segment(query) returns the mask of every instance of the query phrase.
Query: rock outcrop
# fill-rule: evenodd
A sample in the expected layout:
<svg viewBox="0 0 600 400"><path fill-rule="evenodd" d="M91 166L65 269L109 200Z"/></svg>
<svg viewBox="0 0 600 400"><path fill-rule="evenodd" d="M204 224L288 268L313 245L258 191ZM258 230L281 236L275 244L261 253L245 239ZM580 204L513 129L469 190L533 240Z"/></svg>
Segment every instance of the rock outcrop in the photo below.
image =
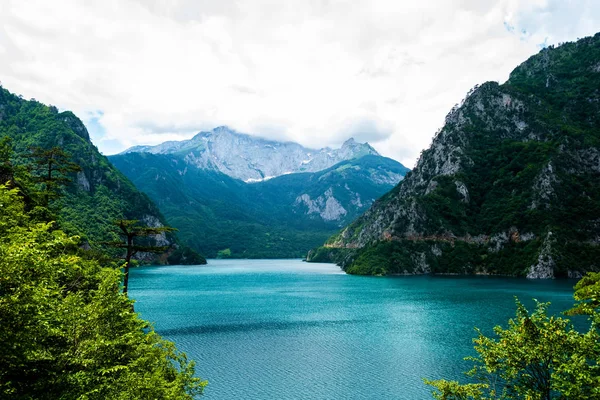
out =
<svg viewBox="0 0 600 400"><path fill-rule="evenodd" d="M454 107L446 118L444 127L436 134L430 148L423 152L416 166L397 187L377 201L363 216L328 240L324 247L329 251L312 251L311 255L330 254L347 272L362 274L421 273L428 270L434 273L502 274L542 278L576 276L587 271L600 269L599 223L600 207L600 75L596 67L600 62L600 34L579 41L545 49L516 68L504 84L489 82L475 87L460 104Z"/></svg>

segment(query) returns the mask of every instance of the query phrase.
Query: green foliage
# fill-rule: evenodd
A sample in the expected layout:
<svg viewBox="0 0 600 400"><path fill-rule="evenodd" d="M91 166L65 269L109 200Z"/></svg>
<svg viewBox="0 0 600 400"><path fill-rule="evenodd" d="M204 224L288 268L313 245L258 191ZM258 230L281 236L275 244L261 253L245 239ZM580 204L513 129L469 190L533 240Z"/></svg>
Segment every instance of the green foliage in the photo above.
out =
<svg viewBox="0 0 600 400"><path fill-rule="evenodd" d="M574 298L578 301L572 309L566 313L570 315L586 315L591 317L596 325L596 328L600 328L600 272L591 272L587 274L576 284Z"/></svg>
<svg viewBox="0 0 600 400"><path fill-rule="evenodd" d="M14 169L11 162L12 152L12 141L9 137L5 136L0 138L0 184L5 184L13 179Z"/></svg>
<svg viewBox="0 0 600 400"><path fill-rule="evenodd" d="M167 260L169 265L202 265L207 263L206 259L198 253L187 246L179 246L167 256Z"/></svg>
<svg viewBox="0 0 600 400"><path fill-rule="evenodd" d="M420 260L418 255L423 252L426 243L416 242L407 242L402 245L395 241L379 242L373 246L360 250L353 261L345 270L348 274L369 275L383 275L392 274L415 273L419 273L419 268L417 264Z"/></svg>
<svg viewBox="0 0 600 400"><path fill-rule="evenodd" d="M443 380L433 381L424 379L424 381L427 385L434 386L438 390L432 393L434 398L438 400L473 400L484 399L483 392L487 387L485 384L461 384L457 381L451 381Z"/></svg>
<svg viewBox="0 0 600 400"><path fill-rule="evenodd" d="M0 397L20 399L81 399L125 399L158 398L191 399L194 395L201 394L206 382L194 376L194 365L170 343L160 338L145 321L141 320L132 310L132 301L120 292L121 274L116 266L102 267L97 260L81 251L79 237L70 237L62 231L52 228L52 223L35 223L28 215L18 191L0 185L0 346Z"/></svg>
<svg viewBox="0 0 600 400"><path fill-rule="evenodd" d="M536 400L563 399L591 399L600 397L600 335L594 322L588 332L581 333L574 329L570 321L564 318L547 315L548 303L538 303L534 312L529 313L522 304L517 301L517 310L515 319L509 320L507 329L499 326L494 327L495 337L491 338L486 336L479 331L479 335L474 341L478 356L466 358L474 362L474 367L466 374L479 383L461 384L455 381L438 380L425 382L435 388L434 399L515 399L519 398ZM594 297L586 290L599 284L600 277L590 275L583 280L575 297L588 300ZM592 313L597 317L597 308L587 308L586 303L583 308L574 308L575 312Z"/></svg>
<svg viewBox="0 0 600 400"><path fill-rule="evenodd" d="M347 257L352 257L353 249L339 248L329 247L321 246L323 247L318 247L309 251L307 257L307 262L328 263L333 263L342 264Z"/></svg>
<svg viewBox="0 0 600 400"><path fill-rule="evenodd" d="M323 247L311 250L311 254L319 255L310 257L310 261L321 262L334 262L341 266L347 273L361 275L379 275L429 273L450 274L470 274L483 273L490 274L523 275L527 269L537 258L540 244L539 240L532 240L525 242L510 242L496 252L489 252L485 245L473 242L453 241L449 239L437 240L431 238L419 240L401 240L381 241L356 249L340 249Z"/></svg>
<svg viewBox="0 0 600 400"><path fill-rule="evenodd" d="M152 243L157 236L164 238L166 232L172 232L174 228L163 226L152 227L143 225L137 220L125 220L121 219L114 222L115 226L118 227L117 235L121 236L122 240L107 243L108 246L119 249L124 249L125 253L124 260L125 260L124 269L123 293L127 293L128 289L129 275L129 270L131 265L132 257L140 252L149 253L164 253L168 248L168 246L158 246ZM154 240L150 240L151 236Z"/></svg>
<svg viewBox="0 0 600 400"><path fill-rule="evenodd" d="M217 253L217 258L221 259L226 258L231 258L232 252L231 254L231 249L227 248L226 249L220 250Z"/></svg>
<svg viewBox="0 0 600 400"><path fill-rule="evenodd" d="M30 148L31 153L27 155L31 162L29 168L35 181L41 184L41 192L44 198L44 206L48 207L49 198L56 198L60 196L60 189L72 181L68 176L73 173L81 171L81 167L70 160L70 155L57 146L47 149L36 146Z"/></svg>
<svg viewBox="0 0 600 400"><path fill-rule="evenodd" d="M112 221L119 219L137 219L154 218L166 225L165 221L158 209L146 195L142 193L102 155L90 141L86 128L80 120L71 112L58 113L55 107L50 107L33 100L27 101L0 87L0 139L0 178L16 176L23 195L33 197L39 189L48 189L49 209L58 211L56 216L40 210L40 219L57 219L62 229L72 235L78 235L93 248L100 250L102 242L117 240L111 227ZM41 168L33 173L38 177L38 182L23 171L22 167L33 164ZM43 174L47 179L48 166L58 157L60 162L51 166L53 170L51 181L41 182ZM171 244L177 239L172 235L167 235ZM32 163L31 148L36 153ZM34 199L39 205L44 202ZM46 173L41 172L43 166ZM57 186L64 186L61 190Z"/></svg>

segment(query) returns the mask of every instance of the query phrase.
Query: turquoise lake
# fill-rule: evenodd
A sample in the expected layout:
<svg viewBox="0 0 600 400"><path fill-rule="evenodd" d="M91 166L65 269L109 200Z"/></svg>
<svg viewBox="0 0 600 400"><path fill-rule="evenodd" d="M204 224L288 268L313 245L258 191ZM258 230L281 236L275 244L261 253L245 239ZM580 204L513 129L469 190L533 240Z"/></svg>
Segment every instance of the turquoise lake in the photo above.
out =
<svg viewBox="0 0 600 400"><path fill-rule="evenodd" d="M445 276L363 277L345 275L336 265L303 263L299 260L209 260L209 266L142 267L133 270L130 282L130 294L136 301L136 311L152 323L162 336L172 341L192 359L196 360L198 375L209 381L203 399L430 399L430 389L422 383L422 378L460 379L471 364L462 358L474 354L472 343L475 325L489 335L494 325L503 324L515 314L514 295L531 308L533 299L552 302L551 311L557 313L571 307L573 281L531 281L513 278Z"/></svg>

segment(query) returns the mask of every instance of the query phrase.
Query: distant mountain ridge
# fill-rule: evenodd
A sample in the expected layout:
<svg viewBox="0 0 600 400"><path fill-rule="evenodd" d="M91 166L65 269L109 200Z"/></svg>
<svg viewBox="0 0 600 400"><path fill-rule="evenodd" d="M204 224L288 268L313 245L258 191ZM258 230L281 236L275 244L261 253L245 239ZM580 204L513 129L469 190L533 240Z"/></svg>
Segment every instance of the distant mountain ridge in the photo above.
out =
<svg viewBox="0 0 600 400"><path fill-rule="evenodd" d="M301 257L311 248L322 242L341 227L363 213L374 201L401 180L409 170L396 161L376 155L369 155L344 161L322 171L285 174L271 179L253 183L247 183L214 170L199 168L184 161L182 155L140 153L134 152L109 157L112 163L153 199L178 232L184 242L209 257L221 256L243 258L290 258Z"/></svg>
<svg viewBox="0 0 600 400"><path fill-rule="evenodd" d="M126 150L120 154L136 152L158 154L169 154L181 156L186 163L201 169L218 171L227 175L245 182L257 182L292 173L305 172L317 172L328 168L340 162L357 158L367 155L373 155L380 156L378 152L367 143L358 143L352 138L348 139L339 149L332 149L328 147L317 149L310 149L293 142L280 142L261 138L237 132L225 126L221 126L207 132L200 132L191 139L180 141L170 141L154 146L135 146Z"/></svg>

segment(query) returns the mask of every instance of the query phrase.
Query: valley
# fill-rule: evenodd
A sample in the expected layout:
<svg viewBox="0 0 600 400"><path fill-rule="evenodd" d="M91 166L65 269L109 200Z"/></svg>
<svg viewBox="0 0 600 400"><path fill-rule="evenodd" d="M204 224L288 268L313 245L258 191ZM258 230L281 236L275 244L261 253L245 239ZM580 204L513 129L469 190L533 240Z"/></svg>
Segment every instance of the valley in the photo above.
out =
<svg viewBox="0 0 600 400"><path fill-rule="evenodd" d="M0 36L0 73L9 85L0 84L0 398L28 399L299 399L600 399L600 33L564 43L551 34L571 37L593 25L593 1L559 16L560 3L541 3L524 10L521 2L420 7L412 14L404 4L350 7L333 2L287 3L280 13L271 5L169 2L121 2L51 6L9 1ZM452 24L435 33L428 30L443 21ZM48 104L16 93L27 90ZM452 108L458 88L466 97ZM414 164L412 171L397 160Z"/></svg>
<svg viewBox="0 0 600 400"><path fill-rule="evenodd" d="M349 138L340 149L305 149L295 143L281 143L252 138L221 127L211 132L198 134L188 142L171 142L153 147L138 147L108 158L114 165L155 202L178 233L184 243L207 257L232 258L302 258L313 248L366 211L373 202L395 186L409 170L396 161L381 156L367 144L360 144ZM307 154L314 154L315 158L306 163Z"/></svg>

